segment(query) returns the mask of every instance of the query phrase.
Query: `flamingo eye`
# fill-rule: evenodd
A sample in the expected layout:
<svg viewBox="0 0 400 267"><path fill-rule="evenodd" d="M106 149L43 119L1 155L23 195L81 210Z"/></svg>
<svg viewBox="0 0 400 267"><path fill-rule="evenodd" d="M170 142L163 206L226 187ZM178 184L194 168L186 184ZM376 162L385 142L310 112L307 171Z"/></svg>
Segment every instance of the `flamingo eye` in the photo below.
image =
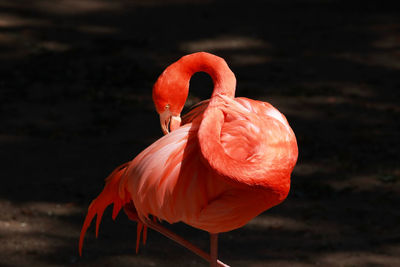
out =
<svg viewBox="0 0 400 267"><path fill-rule="evenodd" d="M170 104L167 104L165 107L166 111L167 110L170 108Z"/></svg>

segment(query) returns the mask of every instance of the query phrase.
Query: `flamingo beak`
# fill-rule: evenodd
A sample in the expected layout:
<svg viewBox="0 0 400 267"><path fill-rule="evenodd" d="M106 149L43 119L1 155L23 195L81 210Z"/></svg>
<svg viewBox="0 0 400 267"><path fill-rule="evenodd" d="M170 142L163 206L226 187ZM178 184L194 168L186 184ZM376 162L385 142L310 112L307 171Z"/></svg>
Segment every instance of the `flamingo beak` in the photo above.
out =
<svg viewBox="0 0 400 267"><path fill-rule="evenodd" d="M163 132L165 135L174 130L180 127L181 119L179 115L177 116L173 116L171 112L168 109L160 114L160 122L161 128Z"/></svg>
<svg viewBox="0 0 400 267"><path fill-rule="evenodd" d="M178 116L173 116L171 117L170 126L170 131L174 131L175 130L181 126L181 118L178 114Z"/></svg>

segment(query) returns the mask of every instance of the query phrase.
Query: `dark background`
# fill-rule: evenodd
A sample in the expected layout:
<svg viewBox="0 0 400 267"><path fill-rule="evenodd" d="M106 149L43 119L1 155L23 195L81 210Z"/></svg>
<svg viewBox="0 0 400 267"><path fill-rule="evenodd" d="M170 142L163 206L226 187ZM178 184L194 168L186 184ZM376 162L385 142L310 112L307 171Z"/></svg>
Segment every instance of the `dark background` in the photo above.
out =
<svg viewBox="0 0 400 267"><path fill-rule="evenodd" d="M136 226L121 213L114 224L109 209L105 214L98 241L94 239L94 226L90 230L85 242L83 258L79 258L77 249L79 232L89 203L101 190L104 184L103 179L118 165L131 159L143 149L161 136L159 120L152 104L151 86L165 67L185 54L198 51L208 51L224 57L236 75L238 80L237 95L270 102L286 115L298 139L299 159L292 176L292 189L287 201L256 218L241 229L220 235L220 259L233 266L400 266L400 164L399 152L400 122L400 14L398 6L389 5L390 1L332 1L326 0L258 1L112 0L85 0L77 1L57 0L15 1L0 0L0 155L1 169L0 202L0 266L207 266L206 262L157 233L150 231L147 245L135 254ZM196 74L192 80L189 104L210 97L213 83L206 74ZM208 234L181 224L170 227L204 249L208 247Z"/></svg>

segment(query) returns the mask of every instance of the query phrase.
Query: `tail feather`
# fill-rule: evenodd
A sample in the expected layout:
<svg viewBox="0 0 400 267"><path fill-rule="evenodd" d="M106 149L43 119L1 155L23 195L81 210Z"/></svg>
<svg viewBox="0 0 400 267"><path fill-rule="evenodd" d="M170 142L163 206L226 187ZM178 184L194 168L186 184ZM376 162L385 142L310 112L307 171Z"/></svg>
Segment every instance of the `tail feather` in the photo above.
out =
<svg viewBox="0 0 400 267"><path fill-rule="evenodd" d="M143 238L142 242L143 240L142 244L145 245L146 244L147 236L147 229L148 229L147 225L144 225L143 234Z"/></svg>
<svg viewBox="0 0 400 267"><path fill-rule="evenodd" d="M140 244L141 234L143 231L143 237L142 242L143 240L143 245L145 245L147 237L147 226L139 217L135 207L132 201L123 206L125 212L129 219L137 222L137 230L136 249L136 253L138 253Z"/></svg>
<svg viewBox="0 0 400 267"><path fill-rule="evenodd" d="M136 254L138 254L139 248L139 246L141 234L143 227L143 223L140 221L138 221L137 228L137 233L136 248Z"/></svg>
<svg viewBox="0 0 400 267"><path fill-rule="evenodd" d="M97 214L96 223L96 237L97 239L101 219L105 209L111 204L114 204L113 208L112 217L114 220L124 204L128 203L131 200L127 199L122 199L119 195L119 184L120 180L124 173L127 166L130 162L127 162L116 168L106 179L106 184L103 190L97 198L93 200L88 209L88 212L82 227L80 235L79 246L79 254L82 255L82 248L85 234L93 219Z"/></svg>

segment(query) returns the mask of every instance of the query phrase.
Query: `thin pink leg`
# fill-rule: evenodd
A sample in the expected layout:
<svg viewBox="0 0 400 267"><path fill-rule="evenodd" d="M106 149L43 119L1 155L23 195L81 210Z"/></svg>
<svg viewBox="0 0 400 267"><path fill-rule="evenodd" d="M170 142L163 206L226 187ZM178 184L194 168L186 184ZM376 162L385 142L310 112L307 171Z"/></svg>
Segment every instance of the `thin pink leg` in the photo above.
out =
<svg viewBox="0 0 400 267"><path fill-rule="evenodd" d="M211 258L210 263L210 267L216 267L219 265L217 264L218 258L218 234L216 234L210 233L210 256Z"/></svg>
<svg viewBox="0 0 400 267"><path fill-rule="evenodd" d="M145 219L142 221L150 228L164 235L174 241L185 247L202 258L211 263L211 257L210 255L191 243L180 236L174 233L168 229L164 227L158 223L151 220ZM216 261L217 265L213 265L213 266L224 267L229 267L229 266L218 260Z"/></svg>

